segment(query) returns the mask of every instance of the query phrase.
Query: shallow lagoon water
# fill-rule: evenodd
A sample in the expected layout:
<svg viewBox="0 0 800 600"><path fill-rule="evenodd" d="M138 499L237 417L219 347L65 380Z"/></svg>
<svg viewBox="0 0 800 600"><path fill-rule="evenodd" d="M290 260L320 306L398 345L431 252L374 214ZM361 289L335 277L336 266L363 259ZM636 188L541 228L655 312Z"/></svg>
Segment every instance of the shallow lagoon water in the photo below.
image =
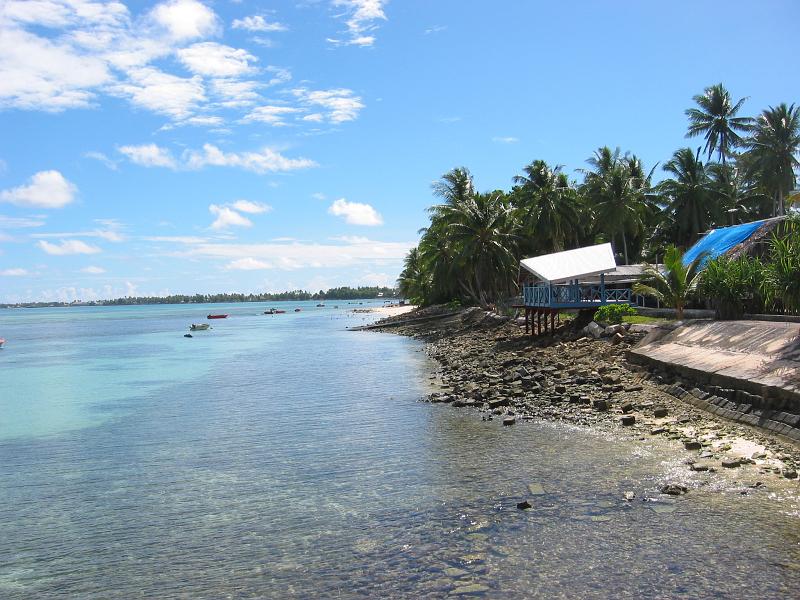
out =
<svg viewBox="0 0 800 600"><path fill-rule="evenodd" d="M0 311L0 335L10 340L0 356L0 598L258 597L438 597L459 591L513 598L540 597L793 597L800 583L800 521L797 498L786 490L754 490L746 495L721 475L695 474L689 495L671 500L656 493L660 485L687 470L666 440L646 447L628 438L548 423L521 423L511 428L480 420L478 413L419 402L431 367L419 342L397 336L344 330L371 317L347 312L355 306L342 302L317 309L310 303L287 303L288 315L264 316L262 304L47 309ZM228 312L232 316L187 340L182 333L210 312ZM533 509L519 512L515 504L527 497ZM633 503L622 500L628 489L638 494Z"/></svg>

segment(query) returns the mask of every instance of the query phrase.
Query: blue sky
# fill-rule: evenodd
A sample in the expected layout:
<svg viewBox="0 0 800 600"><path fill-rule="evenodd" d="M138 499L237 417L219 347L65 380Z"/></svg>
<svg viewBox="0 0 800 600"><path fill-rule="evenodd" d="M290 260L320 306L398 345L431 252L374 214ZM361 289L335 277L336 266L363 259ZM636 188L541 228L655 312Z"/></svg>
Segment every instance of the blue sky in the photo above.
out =
<svg viewBox="0 0 800 600"><path fill-rule="evenodd" d="M800 3L793 1L564 2L449 0L297 0L293 2L168 0L162 2L78 0L0 0L0 301L90 299L128 295L325 288L338 285L392 285L432 203L430 184L453 166L469 166L480 190L507 188L524 165L539 157L573 172L602 144L638 153L648 167L667 160L675 149L700 142L686 139L684 110L704 87L722 81L736 98L749 95L744 111L750 115L776 103L800 101L795 45Z"/></svg>

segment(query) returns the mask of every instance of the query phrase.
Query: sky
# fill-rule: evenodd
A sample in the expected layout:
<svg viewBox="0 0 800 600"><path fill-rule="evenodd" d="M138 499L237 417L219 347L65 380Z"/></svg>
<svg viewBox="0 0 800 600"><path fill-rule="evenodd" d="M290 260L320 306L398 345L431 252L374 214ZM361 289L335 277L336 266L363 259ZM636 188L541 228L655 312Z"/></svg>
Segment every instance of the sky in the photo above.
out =
<svg viewBox="0 0 800 600"><path fill-rule="evenodd" d="M514 175L536 158L561 166L573 177L597 147L606 145L637 153L648 168L666 162L679 147L702 145L698 139L687 140L685 110L705 87L722 81L735 98L748 97L743 112L752 115L781 102L800 102L796 41L800 4L797 0L640 2L635 0L542 2L531 0L168 0L162 1L0 0L0 302L93 300L123 296L325 289L341 285L394 285L407 250L416 244L432 203L431 183L453 167L468 166L479 190L510 189Z"/></svg>

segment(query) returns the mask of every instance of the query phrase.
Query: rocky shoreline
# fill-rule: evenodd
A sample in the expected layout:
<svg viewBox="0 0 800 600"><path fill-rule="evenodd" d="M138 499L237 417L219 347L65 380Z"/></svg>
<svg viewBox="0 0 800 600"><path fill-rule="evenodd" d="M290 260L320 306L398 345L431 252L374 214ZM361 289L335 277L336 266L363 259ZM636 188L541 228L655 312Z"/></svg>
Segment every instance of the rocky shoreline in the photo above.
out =
<svg viewBox="0 0 800 600"><path fill-rule="evenodd" d="M723 420L674 396L675 390L693 387L668 375L654 373L627 360L626 351L646 335L646 327L616 327L607 337L594 338L564 322L552 336L529 336L517 322L474 308L456 312L434 307L382 320L368 328L424 339L427 353L439 366L431 381L434 390L426 400L479 411L484 420L500 419L507 427L526 420L557 421L614 432L642 441L664 437L674 441L677 450L685 453L687 472L728 472L732 479L744 481L743 490L777 485L797 487L800 450L757 429ZM678 482L663 487L662 492L675 496L688 490Z"/></svg>

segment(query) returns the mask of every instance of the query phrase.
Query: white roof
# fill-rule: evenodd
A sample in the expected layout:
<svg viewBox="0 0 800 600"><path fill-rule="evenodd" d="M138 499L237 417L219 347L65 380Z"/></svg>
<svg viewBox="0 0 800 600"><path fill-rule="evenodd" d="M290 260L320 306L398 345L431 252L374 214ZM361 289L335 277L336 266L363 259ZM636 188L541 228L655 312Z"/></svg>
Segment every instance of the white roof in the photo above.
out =
<svg viewBox="0 0 800 600"><path fill-rule="evenodd" d="M550 282L560 282L613 271L616 267L613 251L610 243L597 245L525 259L521 261L521 266L541 279Z"/></svg>

